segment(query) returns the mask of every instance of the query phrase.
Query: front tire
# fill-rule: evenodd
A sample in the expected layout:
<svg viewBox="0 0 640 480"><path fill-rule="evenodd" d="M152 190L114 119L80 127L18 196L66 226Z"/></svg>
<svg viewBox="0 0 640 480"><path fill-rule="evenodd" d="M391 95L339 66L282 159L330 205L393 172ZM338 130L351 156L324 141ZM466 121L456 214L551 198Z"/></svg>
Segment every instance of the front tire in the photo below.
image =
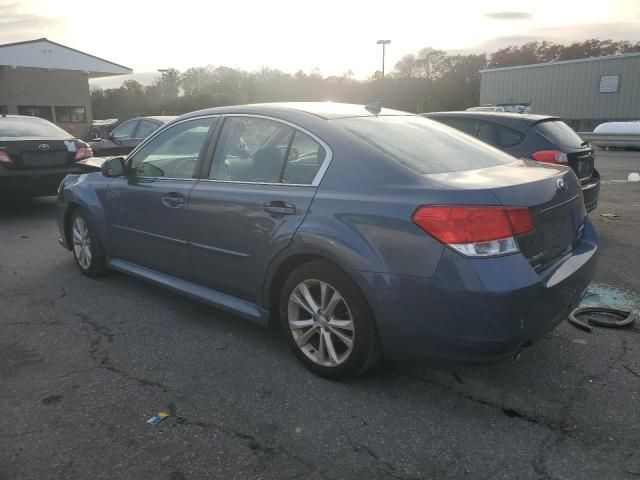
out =
<svg viewBox="0 0 640 480"><path fill-rule="evenodd" d="M73 212L70 224L70 235L74 257L79 270L86 276L93 278L103 275L106 271L106 261L100 241L94 227L85 211L81 209L78 209Z"/></svg>
<svg viewBox="0 0 640 480"><path fill-rule="evenodd" d="M365 297L357 286L347 274L332 264L322 261L315 261L303 265L294 270L286 280L281 293L279 301L281 325L289 344L296 355L307 368L320 376L337 379L357 376L377 363L382 355L374 318Z"/></svg>

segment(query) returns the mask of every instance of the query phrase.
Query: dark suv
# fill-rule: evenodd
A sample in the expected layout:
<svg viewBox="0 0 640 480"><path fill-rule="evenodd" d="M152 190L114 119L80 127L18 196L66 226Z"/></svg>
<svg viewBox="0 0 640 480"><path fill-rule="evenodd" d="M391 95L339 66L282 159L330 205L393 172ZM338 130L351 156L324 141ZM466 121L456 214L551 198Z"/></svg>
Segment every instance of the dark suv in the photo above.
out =
<svg viewBox="0 0 640 480"><path fill-rule="evenodd" d="M579 178L582 188L586 210L593 211L597 206L600 187L600 175L594 167L594 152L591 146L577 135L573 129L557 117L543 115L487 112L468 112L439 112L422 114L426 117L433 119L460 130L518 157L532 159L536 161L570 166Z"/></svg>

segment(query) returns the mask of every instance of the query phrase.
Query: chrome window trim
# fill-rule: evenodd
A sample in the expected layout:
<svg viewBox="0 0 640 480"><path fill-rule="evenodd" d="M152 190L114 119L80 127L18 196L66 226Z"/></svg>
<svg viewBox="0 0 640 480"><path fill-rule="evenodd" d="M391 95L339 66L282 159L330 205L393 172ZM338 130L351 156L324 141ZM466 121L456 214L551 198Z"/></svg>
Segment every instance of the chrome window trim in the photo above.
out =
<svg viewBox="0 0 640 480"><path fill-rule="evenodd" d="M333 151L327 143L315 134L304 128L296 124L279 118L266 115L237 113L220 114L219 116L224 118L229 117L245 117L265 119L287 125L306 134L321 145L325 150L326 154L322 164L313 180L310 184L295 184L280 182L257 182L202 178L198 180L211 182L241 184L256 185L275 185L284 186L307 187L318 187L331 163L333 156ZM213 168L213 160L210 167Z"/></svg>

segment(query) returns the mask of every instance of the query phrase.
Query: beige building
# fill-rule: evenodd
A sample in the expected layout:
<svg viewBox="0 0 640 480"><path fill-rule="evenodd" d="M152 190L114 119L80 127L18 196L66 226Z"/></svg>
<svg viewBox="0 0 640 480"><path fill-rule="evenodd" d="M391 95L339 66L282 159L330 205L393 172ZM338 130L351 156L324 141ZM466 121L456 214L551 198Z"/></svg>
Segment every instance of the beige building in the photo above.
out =
<svg viewBox="0 0 640 480"><path fill-rule="evenodd" d="M86 138L92 118L88 79L133 73L131 69L42 38L30 41L0 45L0 114L10 114L31 115L48 119L79 138Z"/></svg>

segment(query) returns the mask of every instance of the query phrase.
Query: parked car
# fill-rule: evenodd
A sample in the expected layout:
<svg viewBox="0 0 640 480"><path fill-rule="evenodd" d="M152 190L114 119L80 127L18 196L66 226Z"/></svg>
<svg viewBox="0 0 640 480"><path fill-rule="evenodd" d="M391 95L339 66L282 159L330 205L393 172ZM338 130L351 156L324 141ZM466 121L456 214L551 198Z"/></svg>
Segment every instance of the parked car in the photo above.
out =
<svg viewBox="0 0 640 480"><path fill-rule="evenodd" d="M58 222L61 244L72 251L80 271L91 278L112 269L142 278L265 325L278 320L296 356L315 373L333 378L355 375L374 365L382 356L394 360L442 359L480 361L508 357L557 326L578 303L594 275L597 238L582 204L579 181L567 166L520 160L454 129L419 116L386 109L329 103L295 103L221 107L187 114L161 128L125 158L89 159L84 168L101 171L66 178L58 199Z"/></svg>
<svg viewBox="0 0 640 480"><path fill-rule="evenodd" d="M461 130L518 157L527 158L541 162L571 166L581 183L585 206L589 213L597 207L600 188L600 175L594 167L595 152L589 143L582 140L579 135L558 117L543 115L506 113L474 112L440 112L422 114L424 116Z"/></svg>
<svg viewBox="0 0 640 480"><path fill-rule="evenodd" d="M96 138L89 143L93 150L95 156L108 156L127 155L147 137L161 126L175 118L175 116L149 116L147 117L139 117L128 120L124 122L116 128L105 138Z"/></svg>
<svg viewBox="0 0 640 480"><path fill-rule="evenodd" d="M0 194L12 196L34 196L55 195L60 182L67 174L81 172L76 162L92 156L92 151L88 144L76 138L49 121L36 117L12 115L0 115Z"/></svg>

